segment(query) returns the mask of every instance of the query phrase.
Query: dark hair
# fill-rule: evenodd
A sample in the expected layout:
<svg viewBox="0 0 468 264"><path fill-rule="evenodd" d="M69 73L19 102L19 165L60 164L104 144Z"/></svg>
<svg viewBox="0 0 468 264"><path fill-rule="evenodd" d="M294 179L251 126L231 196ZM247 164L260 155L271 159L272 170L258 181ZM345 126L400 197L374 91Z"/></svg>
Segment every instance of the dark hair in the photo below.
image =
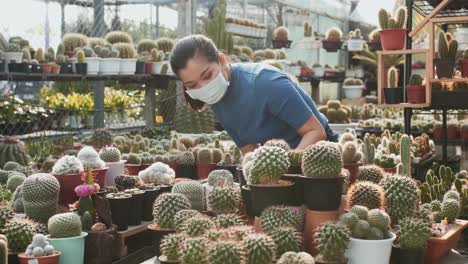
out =
<svg viewBox="0 0 468 264"><path fill-rule="evenodd" d="M213 41L205 36L201 35L192 35L179 39L172 50L170 60L171 67L175 75L178 76L179 71L185 68L187 64L188 60L193 58L196 56L203 56L207 58L208 62L219 62L220 60L219 53ZM198 111L201 110L205 103L201 101L193 99L185 92L186 90L185 86L183 86L184 92L184 96L191 108Z"/></svg>

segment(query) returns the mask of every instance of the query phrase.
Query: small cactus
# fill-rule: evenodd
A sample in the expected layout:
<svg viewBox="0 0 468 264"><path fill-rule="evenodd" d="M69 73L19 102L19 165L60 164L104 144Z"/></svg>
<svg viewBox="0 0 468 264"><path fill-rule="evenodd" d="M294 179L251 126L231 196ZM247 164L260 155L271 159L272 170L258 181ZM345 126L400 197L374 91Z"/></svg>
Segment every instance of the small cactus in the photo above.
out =
<svg viewBox="0 0 468 264"><path fill-rule="evenodd" d="M326 37L328 40L332 40L339 41L339 39L341 39L343 34L342 32L339 28L333 27L329 29L328 29L326 33Z"/></svg>
<svg viewBox="0 0 468 264"><path fill-rule="evenodd" d="M251 234L246 237L243 241L244 243L247 256L247 264L271 264L275 258L276 248L275 244L272 238L266 235L262 234Z"/></svg>
<svg viewBox="0 0 468 264"><path fill-rule="evenodd" d="M208 253L208 263L213 264L240 264L244 263L244 256L243 247L237 243L233 241L221 241L213 243L209 246Z"/></svg>
<svg viewBox="0 0 468 264"><path fill-rule="evenodd" d="M161 255L165 256L166 257L168 261L178 261L180 257L180 251L179 247L186 237L184 234L176 233L178 234L169 234L164 237L161 241L160 250L161 248Z"/></svg>
<svg viewBox="0 0 468 264"><path fill-rule="evenodd" d="M357 205L361 205L366 207L370 209L378 208L382 208L384 205L384 193L382 187L374 183L370 182L357 182L352 185L347 192L348 208L354 207L352 206Z"/></svg>
<svg viewBox="0 0 468 264"><path fill-rule="evenodd" d="M290 31L286 28L287 27L281 26L277 28L276 28L273 33L273 38L276 40L288 40L289 32Z"/></svg>
<svg viewBox="0 0 468 264"><path fill-rule="evenodd" d="M388 70L387 74L388 74L387 80L388 79L387 83L387 87L390 88L398 88L399 78L398 70L393 66Z"/></svg>
<svg viewBox="0 0 468 264"><path fill-rule="evenodd" d="M83 50L79 50L76 55L77 57L78 64L79 63L84 63L85 61L85 54Z"/></svg>
<svg viewBox="0 0 468 264"><path fill-rule="evenodd" d="M423 79L419 74L414 74L412 75L411 75L409 83L411 85L415 85L417 86L422 85Z"/></svg>
<svg viewBox="0 0 468 264"><path fill-rule="evenodd" d="M431 235L431 231L429 227L422 220L414 218L406 218L401 220L398 225L396 233L400 248L408 250L416 250L420 249L425 248L428 239Z"/></svg>
<svg viewBox="0 0 468 264"><path fill-rule="evenodd" d="M326 261L332 262L337 261L341 261L347 248L348 242L349 244L351 234L348 228L344 225L340 223L325 223L319 227L318 232L314 235L316 236L315 240L318 245L318 248L320 252L320 256Z"/></svg>

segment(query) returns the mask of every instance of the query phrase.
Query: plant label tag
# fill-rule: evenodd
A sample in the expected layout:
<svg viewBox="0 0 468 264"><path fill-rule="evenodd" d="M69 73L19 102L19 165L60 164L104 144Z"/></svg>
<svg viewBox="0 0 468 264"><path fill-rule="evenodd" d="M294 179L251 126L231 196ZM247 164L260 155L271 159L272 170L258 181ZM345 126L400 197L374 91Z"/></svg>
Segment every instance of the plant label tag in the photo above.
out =
<svg viewBox="0 0 468 264"><path fill-rule="evenodd" d="M28 264L39 264L38 259L30 259L29 261L28 259Z"/></svg>

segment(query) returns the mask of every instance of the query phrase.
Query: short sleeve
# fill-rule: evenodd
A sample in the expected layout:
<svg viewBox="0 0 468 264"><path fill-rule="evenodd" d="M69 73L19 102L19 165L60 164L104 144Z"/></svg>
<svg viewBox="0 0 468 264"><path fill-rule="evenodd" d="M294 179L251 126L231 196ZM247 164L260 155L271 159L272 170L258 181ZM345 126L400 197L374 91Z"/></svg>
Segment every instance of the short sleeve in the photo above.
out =
<svg viewBox="0 0 468 264"><path fill-rule="evenodd" d="M310 107L300 94L292 80L284 73L271 71L261 72L256 81L256 86L261 89L266 94L267 100L267 105L269 110L274 116L287 123L296 130L302 127L311 116L314 113Z"/></svg>

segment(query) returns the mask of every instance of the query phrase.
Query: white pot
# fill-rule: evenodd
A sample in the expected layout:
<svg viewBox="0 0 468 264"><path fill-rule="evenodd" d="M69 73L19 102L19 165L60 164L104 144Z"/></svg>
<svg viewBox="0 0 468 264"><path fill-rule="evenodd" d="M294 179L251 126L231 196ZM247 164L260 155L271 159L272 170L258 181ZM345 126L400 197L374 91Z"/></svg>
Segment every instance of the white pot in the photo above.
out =
<svg viewBox="0 0 468 264"><path fill-rule="evenodd" d="M106 166L109 167L109 168L106 173L105 182L104 186L116 185L115 184L115 179L116 177L124 174L124 165L125 161L119 161L117 162L106 162Z"/></svg>
<svg viewBox="0 0 468 264"><path fill-rule="evenodd" d="M366 240L351 238L349 243L348 248L345 253L345 257L348 258L348 264L387 264L390 262L390 258L392 249L392 244L396 237L395 233L391 233L392 237L388 239L380 240Z"/></svg>
<svg viewBox="0 0 468 264"><path fill-rule="evenodd" d="M101 58L100 61L99 69L99 73L102 75L115 75L119 74L120 70L120 66L121 62L122 59L118 58Z"/></svg>
<svg viewBox="0 0 468 264"><path fill-rule="evenodd" d="M166 74L169 75L174 75L173 70L172 72L172 68L169 61L164 61L164 63L168 65L168 69Z"/></svg>
<svg viewBox="0 0 468 264"><path fill-rule="evenodd" d="M365 41L360 39L352 39L347 41L348 46L348 50L351 51L362 51L364 48Z"/></svg>
<svg viewBox="0 0 468 264"><path fill-rule="evenodd" d="M125 75L131 75L135 74L136 70L136 65L137 59L122 59L120 65L120 74Z"/></svg>
<svg viewBox="0 0 468 264"><path fill-rule="evenodd" d="M15 63L21 63L22 61L23 56L23 52L5 52L4 55L6 63L7 64L14 60L17 62Z"/></svg>
<svg viewBox="0 0 468 264"><path fill-rule="evenodd" d="M312 68L315 77L322 77L324 74L324 68L320 67L315 67L313 68Z"/></svg>
<svg viewBox="0 0 468 264"><path fill-rule="evenodd" d="M96 75L99 73L100 65L100 58L96 57L86 57L84 61L86 64L87 62L87 74L90 75Z"/></svg>
<svg viewBox="0 0 468 264"><path fill-rule="evenodd" d="M159 74L161 73L161 69L164 63L165 62L153 62L153 74Z"/></svg>
<svg viewBox="0 0 468 264"><path fill-rule="evenodd" d="M349 99L357 99L362 97L362 91L364 88L364 86L362 85L343 85L343 89L345 94L345 97Z"/></svg>

